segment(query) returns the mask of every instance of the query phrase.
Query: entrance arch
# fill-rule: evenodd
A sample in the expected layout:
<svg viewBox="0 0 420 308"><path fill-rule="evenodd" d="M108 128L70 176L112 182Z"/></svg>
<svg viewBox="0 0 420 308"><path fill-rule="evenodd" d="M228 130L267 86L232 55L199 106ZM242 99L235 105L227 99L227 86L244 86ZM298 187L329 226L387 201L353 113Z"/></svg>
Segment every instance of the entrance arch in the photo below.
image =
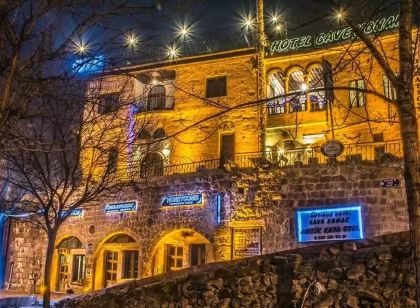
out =
<svg viewBox="0 0 420 308"><path fill-rule="evenodd" d="M83 244L77 236L68 236L58 242L55 248L53 259L54 268L52 272L55 273L52 277L52 285L56 292L67 292L71 290L73 292L81 292L85 281L86 263L86 252Z"/></svg>
<svg viewBox="0 0 420 308"><path fill-rule="evenodd" d="M110 286L114 284L138 278L140 277L140 250L139 243L131 236L128 233L119 233L113 234L104 240L103 242L98 248L96 255L96 259L94 287L95 290Z"/></svg>
<svg viewBox="0 0 420 308"><path fill-rule="evenodd" d="M195 266L213 261L213 248L209 240L199 233L191 229L180 229L169 233L159 240L152 252L151 271L152 275L178 270L184 268Z"/></svg>

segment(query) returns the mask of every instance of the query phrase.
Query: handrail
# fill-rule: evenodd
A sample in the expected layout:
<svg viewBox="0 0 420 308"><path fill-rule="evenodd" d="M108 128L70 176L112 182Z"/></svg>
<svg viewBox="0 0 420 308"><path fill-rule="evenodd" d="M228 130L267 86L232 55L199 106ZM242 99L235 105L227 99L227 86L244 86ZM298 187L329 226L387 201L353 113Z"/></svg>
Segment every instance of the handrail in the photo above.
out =
<svg viewBox="0 0 420 308"><path fill-rule="evenodd" d="M223 160L219 158L165 166L154 164L150 164L145 167L151 172L145 171L150 177L168 175L191 173L207 170L212 170L229 167L242 169L259 167L266 168L274 166L279 167L291 166L298 162L305 165L313 163L324 164L328 163L329 159L322 154L320 146L309 146L305 147L290 149L279 149L275 151L251 152L245 152L236 154L233 158ZM344 152L335 160L340 161L374 161L385 157L397 159L403 157L401 140L394 140L390 141L356 143L350 144L344 144Z"/></svg>

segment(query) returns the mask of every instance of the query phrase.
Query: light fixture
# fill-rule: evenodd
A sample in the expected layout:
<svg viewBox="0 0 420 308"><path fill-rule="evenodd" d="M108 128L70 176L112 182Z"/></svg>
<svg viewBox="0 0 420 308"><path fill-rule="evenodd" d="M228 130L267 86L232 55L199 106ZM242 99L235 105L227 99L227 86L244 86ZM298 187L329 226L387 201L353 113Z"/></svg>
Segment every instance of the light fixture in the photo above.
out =
<svg viewBox="0 0 420 308"><path fill-rule="evenodd" d="M76 53L80 55L84 55L88 53L89 49L89 47L87 43L85 41L77 39L77 40L72 43L74 44L73 49L75 52Z"/></svg>
<svg viewBox="0 0 420 308"><path fill-rule="evenodd" d="M128 47L133 49L137 47L138 43L138 38L136 34L132 33L127 33L125 37L126 44Z"/></svg>
<svg viewBox="0 0 420 308"><path fill-rule="evenodd" d="M276 25L275 29L277 32L281 31L282 28L281 25Z"/></svg>
<svg viewBox="0 0 420 308"><path fill-rule="evenodd" d="M175 45L168 45L167 48L167 56L172 59L174 59L178 57L179 55L179 50L177 46Z"/></svg>
<svg viewBox="0 0 420 308"><path fill-rule="evenodd" d="M302 83L301 86L301 90L302 92L306 92L308 89L308 85L306 83Z"/></svg>

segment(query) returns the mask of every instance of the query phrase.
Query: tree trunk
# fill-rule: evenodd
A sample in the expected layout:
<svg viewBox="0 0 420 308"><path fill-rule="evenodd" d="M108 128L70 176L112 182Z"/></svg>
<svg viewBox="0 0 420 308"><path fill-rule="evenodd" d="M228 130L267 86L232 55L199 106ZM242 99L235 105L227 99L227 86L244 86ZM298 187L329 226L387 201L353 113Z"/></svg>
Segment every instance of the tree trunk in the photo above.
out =
<svg viewBox="0 0 420 308"><path fill-rule="evenodd" d="M420 167L418 129L417 121L412 89L413 68L412 45L412 0L400 0L400 12L399 43L400 73L397 88L397 101L400 120L400 128L403 145L404 161L404 173L405 185L409 214L409 218L411 238L414 254L414 259L416 274L417 286L420 286L420 180L419 173ZM417 304L420 305L418 291L417 293Z"/></svg>
<svg viewBox="0 0 420 308"><path fill-rule="evenodd" d="M46 308L50 308L51 284L51 277L52 262L57 231L54 229L49 232L48 231L47 247L45 263L44 268L44 284L43 303L43 307Z"/></svg>

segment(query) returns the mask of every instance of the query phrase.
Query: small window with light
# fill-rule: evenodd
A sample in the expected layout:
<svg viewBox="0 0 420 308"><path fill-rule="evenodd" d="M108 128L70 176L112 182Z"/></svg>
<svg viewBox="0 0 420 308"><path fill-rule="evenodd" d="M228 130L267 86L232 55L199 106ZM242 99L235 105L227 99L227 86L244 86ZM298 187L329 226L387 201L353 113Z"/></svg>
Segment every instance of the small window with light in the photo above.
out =
<svg viewBox="0 0 420 308"><path fill-rule="evenodd" d="M350 90L349 89L350 99L350 107L361 107L366 105L366 96L364 91L365 89L365 83L363 79L358 79L360 80L354 80L349 82L349 86Z"/></svg>

